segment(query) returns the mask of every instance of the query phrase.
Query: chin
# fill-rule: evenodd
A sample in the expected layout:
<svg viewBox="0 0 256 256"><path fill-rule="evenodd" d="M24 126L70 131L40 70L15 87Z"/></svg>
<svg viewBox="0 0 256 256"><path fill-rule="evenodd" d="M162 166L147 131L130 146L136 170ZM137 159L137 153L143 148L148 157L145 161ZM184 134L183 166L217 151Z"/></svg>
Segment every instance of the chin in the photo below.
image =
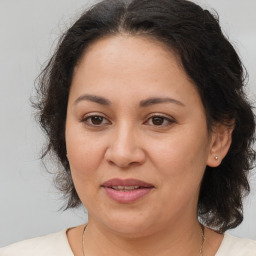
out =
<svg viewBox="0 0 256 256"><path fill-rule="evenodd" d="M119 218L106 218L104 222L106 226L114 232L121 236L129 238L136 238L145 236L150 234L156 225L154 221L147 220L145 217L136 215L138 216L123 217L123 219L120 215Z"/></svg>

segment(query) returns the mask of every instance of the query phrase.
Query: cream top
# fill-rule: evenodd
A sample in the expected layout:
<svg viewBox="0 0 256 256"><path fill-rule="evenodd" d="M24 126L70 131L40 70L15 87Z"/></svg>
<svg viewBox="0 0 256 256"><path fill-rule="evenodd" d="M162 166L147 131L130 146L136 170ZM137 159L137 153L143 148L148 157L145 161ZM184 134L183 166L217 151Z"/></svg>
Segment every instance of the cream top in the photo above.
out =
<svg viewBox="0 0 256 256"><path fill-rule="evenodd" d="M66 233L67 229L66 229L59 232L40 237L30 239L15 243L0 249L0 256L74 256L69 244ZM218 251L215 256L256 256L256 241L251 240L247 239L243 239L235 237L225 232L224 238Z"/></svg>

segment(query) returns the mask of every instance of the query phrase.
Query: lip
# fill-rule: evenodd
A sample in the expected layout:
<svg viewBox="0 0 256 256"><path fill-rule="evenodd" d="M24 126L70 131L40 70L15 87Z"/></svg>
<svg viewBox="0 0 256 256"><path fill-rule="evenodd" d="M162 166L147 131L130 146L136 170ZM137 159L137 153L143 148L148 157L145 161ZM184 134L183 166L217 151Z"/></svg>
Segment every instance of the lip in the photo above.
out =
<svg viewBox="0 0 256 256"><path fill-rule="evenodd" d="M120 203L126 204L134 202L140 199L148 194L154 189L153 185L140 180L134 179L112 179L103 183L101 186L105 191L108 197L117 202ZM120 190L116 190L112 188L114 186L139 186L140 188L132 190L128 190L124 191Z"/></svg>
<svg viewBox="0 0 256 256"><path fill-rule="evenodd" d="M143 181L135 179L123 179L115 178L110 180L109 180L103 183L101 186L105 187L120 186L138 186L147 188L152 187L154 187L153 184L147 183Z"/></svg>

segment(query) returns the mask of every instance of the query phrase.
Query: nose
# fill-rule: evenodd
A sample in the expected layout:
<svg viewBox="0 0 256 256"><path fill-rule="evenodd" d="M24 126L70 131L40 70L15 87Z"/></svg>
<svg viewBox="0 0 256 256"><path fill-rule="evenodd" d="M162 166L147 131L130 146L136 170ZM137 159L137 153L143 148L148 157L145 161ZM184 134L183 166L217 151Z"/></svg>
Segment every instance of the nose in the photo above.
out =
<svg viewBox="0 0 256 256"><path fill-rule="evenodd" d="M146 158L145 152L143 149L143 145L141 145L138 135L134 129L130 128L126 125L123 126L113 131L108 147L105 153L105 158L110 164L114 164L120 168L127 168L133 165L140 165L144 163Z"/></svg>

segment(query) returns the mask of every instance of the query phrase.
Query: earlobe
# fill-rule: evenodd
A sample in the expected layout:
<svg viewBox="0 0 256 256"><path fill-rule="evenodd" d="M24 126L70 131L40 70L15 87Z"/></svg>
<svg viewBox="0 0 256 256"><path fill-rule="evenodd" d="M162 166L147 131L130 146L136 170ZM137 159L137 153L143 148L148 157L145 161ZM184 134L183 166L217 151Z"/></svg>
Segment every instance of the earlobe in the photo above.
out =
<svg viewBox="0 0 256 256"><path fill-rule="evenodd" d="M218 161L219 159L219 157L217 156L215 156L215 160Z"/></svg>
<svg viewBox="0 0 256 256"><path fill-rule="evenodd" d="M232 141L232 133L234 129L234 126L229 126L221 124L216 126L215 126L214 130L212 133L210 148L208 158L207 165L211 167L215 167L219 166L227 154L230 148Z"/></svg>

